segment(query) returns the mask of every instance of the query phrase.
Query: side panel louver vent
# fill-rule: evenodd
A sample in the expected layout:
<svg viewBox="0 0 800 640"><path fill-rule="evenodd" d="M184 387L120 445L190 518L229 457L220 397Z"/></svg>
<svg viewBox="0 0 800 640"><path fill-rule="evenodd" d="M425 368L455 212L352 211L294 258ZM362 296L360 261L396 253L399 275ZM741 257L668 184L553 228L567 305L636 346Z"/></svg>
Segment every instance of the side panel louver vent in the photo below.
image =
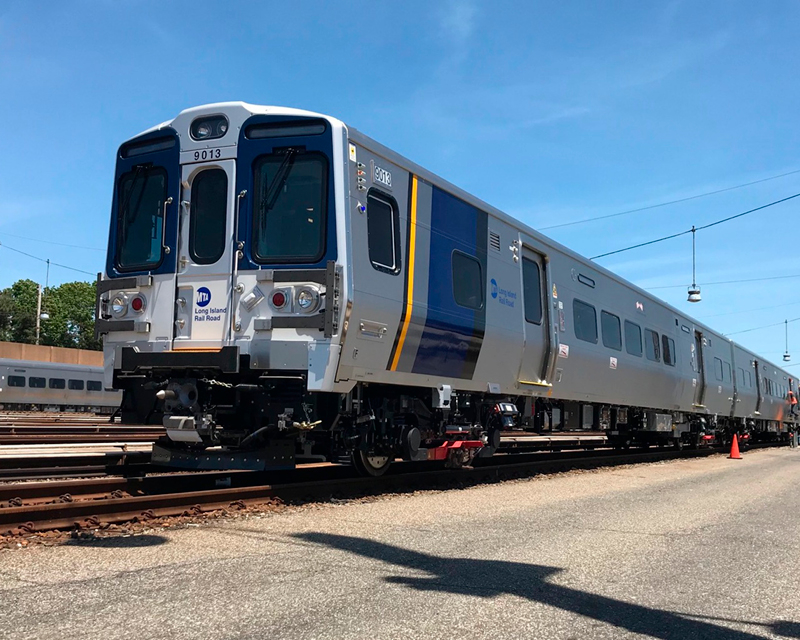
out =
<svg viewBox="0 0 800 640"><path fill-rule="evenodd" d="M501 250L500 239L500 235L494 232L490 231L489 234L489 243L491 248L499 252Z"/></svg>

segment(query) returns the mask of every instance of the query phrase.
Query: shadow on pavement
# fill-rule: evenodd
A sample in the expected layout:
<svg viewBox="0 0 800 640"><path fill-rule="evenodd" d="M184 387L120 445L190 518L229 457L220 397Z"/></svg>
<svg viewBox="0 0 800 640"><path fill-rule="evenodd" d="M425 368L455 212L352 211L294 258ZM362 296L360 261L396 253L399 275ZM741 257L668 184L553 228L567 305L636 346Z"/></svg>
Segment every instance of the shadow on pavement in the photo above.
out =
<svg viewBox="0 0 800 640"><path fill-rule="evenodd" d="M63 543L67 546L80 546L102 548L133 548L159 546L168 542L168 538L157 535L141 534L141 535L90 537L71 538Z"/></svg>
<svg viewBox="0 0 800 640"><path fill-rule="evenodd" d="M777 621L768 626L775 634L784 636L790 638L800 638L800 623L788 621Z"/></svg>
<svg viewBox="0 0 800 640"><path fill-rule="evenodd" d="M488 598L506 594L516 596L574 613L636 633L663 639L676 639L701 638L705 640L755 640L764 637L720 626L705 621L689 619L674 612L660 610L578 590L549 582L547 579L563 570L555 567L504 561L443 557L414 551L362 538L311 532L293 535L298 539L381 561L387 564L428 573L427 577L397 576L386 576L386 582L403 585L419 591L434 591ZM768 626L776 633L797 638L798 624L789 622L777 622Z"/></svg>

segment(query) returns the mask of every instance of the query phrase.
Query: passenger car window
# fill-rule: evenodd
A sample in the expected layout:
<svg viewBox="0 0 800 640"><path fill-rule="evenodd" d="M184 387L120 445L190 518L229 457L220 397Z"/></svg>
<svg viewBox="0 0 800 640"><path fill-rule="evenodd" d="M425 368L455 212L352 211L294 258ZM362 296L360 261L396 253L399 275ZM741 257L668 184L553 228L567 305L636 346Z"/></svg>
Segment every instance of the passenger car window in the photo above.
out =
<svg viewBox="0 0 800 640"><path fill-rule="evenodd" d="M370 192L367 199L368 254L372 265L377 269L395 274L399 273L399 216L396 205L388 199Z"/></svg>
<svg viewBox="0 0 800 640"><path fill-rule="evenodd" d="M196 264L213 264L221 258L225 250L226 240L228 181L226 172L221 169L209 169L203 171L196 176L191 186L190 229L189 252Z"/></svg>
<svg viewBox="0 0 800 640"><path fill-rule="evenodd" d="M538 263L523 257L522 265L523 269L523 278L525 317L526 321L535 324L541 324L542 318L541 281L540 271Z"/></svg>
<svg viewBox="0 0 800 640"><path fill-rule="evenodd" d="M640 357L642 356L642 343L641 328L636 324L626 320L624 324L625 328L625 336L626 350L629 354Z"/></svg>
<svg viewBox="0 0 800 640"><path fill-rule="evenodd" d="M715 374L716 378L719 382L723 380L723 371L722 362L720 358L714 357Z"/></svg>
<svg viewBox="0 0 800 640"><path fill-rule="evenodd" d="M664 358L664 364L671 366L675 366L676 362L675 351L675 347L674 340L666 335L662 335L663 350Z"/></svg>
<svg viewBox="0 0 800 640"><path fill-rule="evenodd" d="M598 340L596 316L596 312L595 307L577 299L573 300L573 318L575 335L578 339L596 344Z"/></svg>
<svg viewBox="0 0 800 640"><path fill-rule="evenodd" d="M68 382L68 388L71 390L84 390L84 381L80 380L70 379Z"/></svg>
<svg viewBox="0 0 800 640"><path fill-rule="evenodd" d="M49 389L65 389L66 385L66 381L63 379L53 378L49 378Z"/></svg>
<svg viewBox="0 0 800 640"><path fill-rule="evenodd" d="M646 356L648 360L660 362L660 353L659 334L653 330L645 329L645 336Z"/></svg>
<svg viewBox="0 0 800 640"><path fill-rule="evenodd" d="M452 269L453 293L456 304L460 306L476 310L482 308L484 303L484 291L482 271L480 262L476 258L455 250L452 255Z"/></svg>
<svg viewBox="0 0 800 640"><path fill-rule="evenodd" d="M723 378L725 382L732 382L731 364L727 362L724 362L724 374Z"/></svg>
<svg viewBox="0 0 800 640"><path fill-rule="evenodd" d="M24 376L20 376L8 375L8 387L26 387L26 379Z"/></svg>
<svg viewBox="0 0 800 640"><path fill-rule="evenodd" d="M34 388L46 388L46 379L41 377L30 377L28 381L29 387Z"/></svg>
<svg viewBox="0 0 800 640"><path fill-rule="evenodd" d="M620 351L622 347L621 329L619 317L606 311L601 311L601 326L603 343L605 347Z"/></svg>
<svg viewBox="0 0 800 640"><path fill-rule="evenodd" d="M102 383L99 381L88 380L90 381L87 381L87 390L90 391L102 391Z"/></svg>

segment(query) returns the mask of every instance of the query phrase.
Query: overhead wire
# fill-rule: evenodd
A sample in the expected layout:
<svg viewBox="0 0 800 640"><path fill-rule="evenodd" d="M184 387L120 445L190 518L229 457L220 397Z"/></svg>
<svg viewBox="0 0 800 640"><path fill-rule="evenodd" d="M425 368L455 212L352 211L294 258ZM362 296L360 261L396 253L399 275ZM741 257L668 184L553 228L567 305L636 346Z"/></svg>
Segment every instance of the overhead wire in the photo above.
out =
<svg viewBox="0 0 800 640"><path fill-rule="evenodd" d="M794 302L778 305L772 305L764 307L754 308L753 309L747 308L736 311L720 313L708 315L696 316L698 320L704 320L718 317L734 315L745 313L750 313L756 311L770 310L792 306L800 305L800 301Z"/></svg>
<svg viewBox="0 0 800 640"><path fill-rule="evenodd" d="M783 279L800 278L800 274L791 274L789 275L775 276L759 278L755 278L721 281L703 283L704 287L716 285L736 284L752 282L757 282ZM647 287L647 290L651 290L677 288L685 288L689 285L683 284L678 285L662 285L651 287Z"/></svg>
<svg viewBox="0 0 800 640"><path fill-rule="evenodd" d="M798 197L800 197L800 192L792 195L746 211L697 227L649 241L594 256L589 259L594 260L634 249L658 243L697 231L705 229L727 222L782 203Z"/></svg>
<svg viewBox="0 0 800 640"><path fill-rule="evenodd" d="M0 244L0 248L3 248L42 262L65 269L93 276L97 274L90 272L74 267L56 262L36 256L1 243Z"/></svg>
<svg viewBox="0 0 800 640"><path fill-rule="evenodd" d="M79 249L96 251L103 252L106 250L96 247L92 247L52 241L9 233L4 231L1 231L0 235L36 242L53 245Z"/></svg>
<svg viewBox="0 0 800 640"><path fill-rule="evenodd" d="M626 215L668 206L742 188L765 182L800 173L800 169L745 183L690 196L656 204L604 215L553 225L538 227L539 230L547 230L582 224Z"/></svg>
<svg viewBox="0 0 800 640"><path fill-rule="evenodd" d="M769 328L795 322L800 321L800 317L792 319L770 324L737 331L723 334L724 336L728 336L755 331L762 329Z"/></svg>

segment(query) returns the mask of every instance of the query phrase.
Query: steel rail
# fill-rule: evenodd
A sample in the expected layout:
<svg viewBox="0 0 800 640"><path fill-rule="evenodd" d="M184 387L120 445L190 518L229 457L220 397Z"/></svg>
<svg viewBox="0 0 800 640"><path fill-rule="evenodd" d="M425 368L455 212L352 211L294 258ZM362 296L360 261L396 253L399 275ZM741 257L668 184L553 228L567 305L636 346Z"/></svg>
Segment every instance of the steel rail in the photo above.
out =
<svg viewBox="0 0 800 640"><path fill-rule="evenodd" d="M214 472L199 474L153 476L139 479L110 479L58 483L41 483L51 486L51 497L64 489L71 496L64 501L21 505L12 500L6 508L0 508L0 530L13 534L56 529L93 528L106 524L168 516L195 515L223 508L239 508L276 499L289 503L327 500L334 496L348 497L441 488L451 488L537 474L675 459L695 458L721 454L716 448L687 451L659 450L628 452L588 452L601 455L572 455L522 461L516 456L502 456L483 460L474 467L450 470L419 463L402 463L381 478L355 478L349 468L336 465L316 465L310 473L317 476L311 480L306 468L271 476L280 482L251 484L266 477L263 473L243 472ZM198 489L199 483L229 482L231 487ZM87 497L96 499L73 500L80 486ZM9 496L9 489L4 486L2 496Z"/></svg>

